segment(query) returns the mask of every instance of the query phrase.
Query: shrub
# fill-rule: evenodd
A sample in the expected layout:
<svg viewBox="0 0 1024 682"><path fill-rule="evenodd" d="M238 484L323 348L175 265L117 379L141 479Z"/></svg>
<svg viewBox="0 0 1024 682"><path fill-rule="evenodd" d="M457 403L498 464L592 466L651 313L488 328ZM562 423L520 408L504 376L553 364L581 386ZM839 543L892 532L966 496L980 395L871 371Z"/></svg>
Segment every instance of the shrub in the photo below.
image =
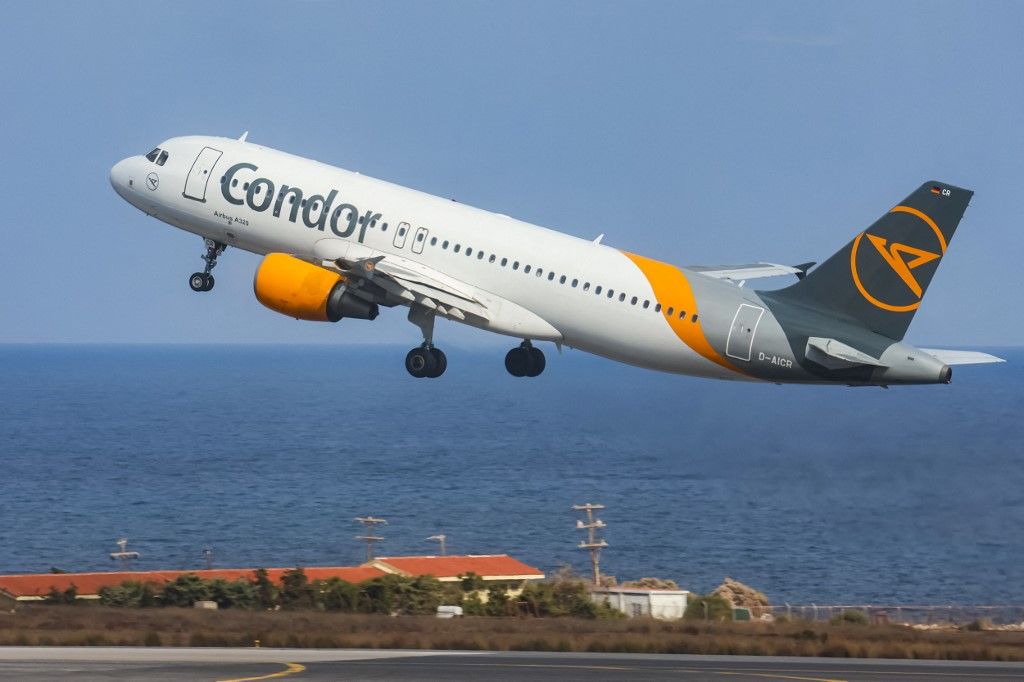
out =
<svg viewBox="0 0 1024 682"><path fill-rule="evenodd" d="M733 614L733 605L723 597L713 593L689 598L683 619L692 620L700 620L721 621L732 620Z"/></svg>
<svg viewBox="0 0 1024 682"><path fill-rule="evenodd" d="M309 584L308 579L301 567L286 571L282 576L279 600L282 607L287 608L311 608L315 603L313 587Z"/></svg>
<svg viewBox="0 0 1024 682"><path fill-rule="evenodd" d="M141 583L137 581L124 581L120 585L103 587L99 591L100 603L105 606L122 607L150 607L156 605L157 601L153 587L150 583Z"/></svg>
<svg viewBox="0 0 1024 682"><path fill-rule="evenodd" d="M830 624L835 625L847 624L864 625L868 624L868 615L862 611L856 610L844 610L843 612L834 615L830 620Z"/></svg>
<svg viewBox="0 0 1024 682"><path fill-rule="evenodd" d="M168 583L164 586L160 596L160 603L165 606L192 607L196 601L208 600L212 597L209 583L193 573L187 573L178 576L175 580Z"/></svg>
<svg viewBox="0 0 1024 682"><path fill-rule="evenodd" d="M255 607L257 603L257 593L255 585L247 580L238 580L230 582L223 579L214 579L208 583L209 591L209 598L216 602L221 609L232 608L250 609Z"/></svg>

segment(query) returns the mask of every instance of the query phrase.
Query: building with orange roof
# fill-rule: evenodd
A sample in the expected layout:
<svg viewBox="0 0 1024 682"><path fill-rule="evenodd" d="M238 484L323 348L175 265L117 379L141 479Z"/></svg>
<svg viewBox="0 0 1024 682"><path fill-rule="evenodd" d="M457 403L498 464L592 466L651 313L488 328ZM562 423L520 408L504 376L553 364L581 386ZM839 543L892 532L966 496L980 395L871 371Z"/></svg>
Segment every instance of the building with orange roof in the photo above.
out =
<svg viewBox="0 0 1024 682"><path fill-rule="evenodd" d="M388 574L395 574L410 577L430 575L444 582L457 581L462 574L474 573L488 583L495 582L517 587L529 580L543 580L544 574L538 570L506 555L470 555L466 556L428 556L382 557L360 566L348 567L304 567L303 571L310 581L328 580L334 578L353 583L358 583ZM222 579L230 582L241 579L254 580L256 569L250 568L226 569L60 573L0 575L0 601L9 603L43 601L53 591L64 592L73 586L80 600L98 600L101 588L118 586L127 581L153 584L158 587L173 581L182 575L191 574L206 580ZM267 573L270 580L280 585L282 576L291 568L268 568Z"/></svg>
<svg viewBox="0 0 1024 682"><path fill-rule="evenodd" d="M0 597L6 601L24 602L44 600L52 590L63 592L74 586L78 599L98 600L100 590L104 587L118 586L127 581L152 584L161 586L187 574L195 575L205 580L223 579L229 582L239 580L255 580L255 569L208 569L202 570L134 571L113 572L0 575ZM325 580L337 578L346 582L357 583L384 575L384 571L368 566L353 567L311 567L302 569L310 581ZM282 576L291 568L268 568L268 579L280 585Z"/></svg>

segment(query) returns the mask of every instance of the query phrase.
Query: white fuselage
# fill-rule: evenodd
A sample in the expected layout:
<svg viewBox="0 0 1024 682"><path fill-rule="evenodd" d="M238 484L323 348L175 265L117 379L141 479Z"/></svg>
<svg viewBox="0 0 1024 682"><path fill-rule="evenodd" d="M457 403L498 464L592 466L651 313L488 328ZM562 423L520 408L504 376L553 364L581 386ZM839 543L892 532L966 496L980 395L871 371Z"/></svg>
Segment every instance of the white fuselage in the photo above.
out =
<svg viewBox="0 0 1024 682"><path fill-rule="evenodd" d="M441 273L488 301L495 319L475 326L526 339L551 341L635 365L664 371L730 379L746 378L695 349L666 318L670 306L674 316L700 316L702 324L728 327L736 305L722 311L699 305L699 290L715 289L715 296L741 300L743 289L683 270L691 285L687 300L693 310L681 310L682 303L658 299L650 277L630 257L616 249L248 142L217 137L179 137L160 145L169 153L162 167L142 156L125 159L111 170L111 180L120 195L139 209L183 230L258 254L282 252L316 263L326 252L402 258Z"/></svg>

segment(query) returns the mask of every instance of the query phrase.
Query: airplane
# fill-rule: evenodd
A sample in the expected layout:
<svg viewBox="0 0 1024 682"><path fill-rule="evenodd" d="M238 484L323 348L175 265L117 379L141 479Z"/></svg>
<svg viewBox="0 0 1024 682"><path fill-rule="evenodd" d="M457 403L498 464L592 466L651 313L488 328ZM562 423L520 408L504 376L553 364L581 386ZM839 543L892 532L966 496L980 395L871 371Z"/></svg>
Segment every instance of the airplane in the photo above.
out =
<svg viewBox="0 0 1024 682"><path fill-rule="evenodd" d="M505 356L505 368L513 377L536 377L544 371L547 359L536 343L550 342L648 369L711 378L762 382L870 386L951 383L952 365L1001 362L1001 358L974 351L917 348L902 341L974 192L938 181L927 181L819 266L764 263L680 267L602 244L603 235L589 241L249 142L246 133L237 139L207 136L173 137L146 154L121 159L110 171L110 184L125 201L152 217L203 238L205 267L188 278L192 291L208 292L214 288L213 269L228 246L264 256L253 277L258 302L278 313L305 321L374 320L382 308L403 306L424 340L406 354L405 367L414 378L439 378L447 368L447 356L434 343L435 320L442 318L521 340ZM754 290L744 285L749 279L795 275L796 281L781 289Z"/></svg>

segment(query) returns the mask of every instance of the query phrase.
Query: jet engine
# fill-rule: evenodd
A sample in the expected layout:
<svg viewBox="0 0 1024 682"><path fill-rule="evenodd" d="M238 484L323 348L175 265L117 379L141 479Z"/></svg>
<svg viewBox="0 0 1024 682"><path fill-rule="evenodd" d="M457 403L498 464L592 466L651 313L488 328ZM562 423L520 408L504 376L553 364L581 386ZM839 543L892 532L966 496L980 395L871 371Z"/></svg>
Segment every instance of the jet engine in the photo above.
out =
<svg viewBox="0 0 1024 682"><path fill-rule="evenodd" d="M254 283L255 294L260 303L278 313L302 320L336 322L344 317L371 320L375 319L379 312L378 305L354 295L350 290L345 277L339 274L283 253L270 253L262 261L255 274Z"/></svg>

